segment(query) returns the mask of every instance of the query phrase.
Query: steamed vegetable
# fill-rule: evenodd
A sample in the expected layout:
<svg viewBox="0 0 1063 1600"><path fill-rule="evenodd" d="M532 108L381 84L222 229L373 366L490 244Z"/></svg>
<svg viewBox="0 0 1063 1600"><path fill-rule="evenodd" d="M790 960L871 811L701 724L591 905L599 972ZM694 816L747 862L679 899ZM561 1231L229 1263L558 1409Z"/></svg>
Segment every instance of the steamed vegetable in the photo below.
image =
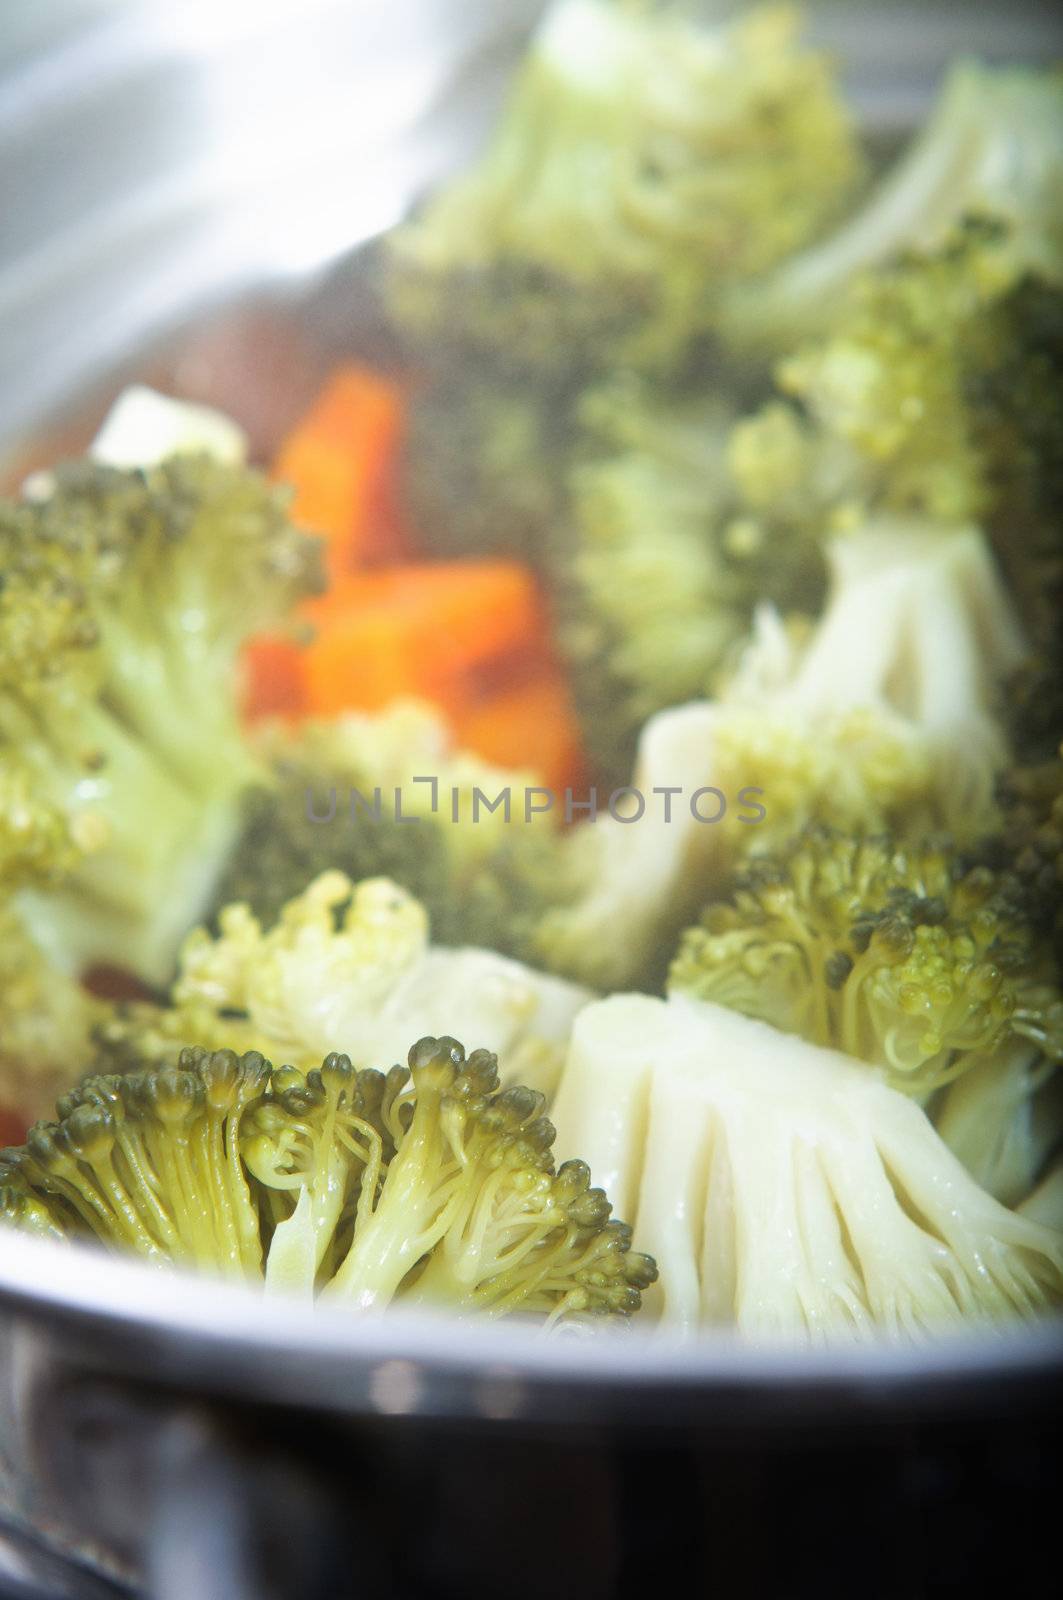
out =
<svg viewBox="0 0 1063 1600"><path fill-rule="evenodd" d="M138 1004L119 1010L98 1033L100 1064L125 1071L131 1062L164 1056L172 1060L179 1048L195 1042L242 1051L252 1047L304 1067L312 1065L338 1040L360 1067L401 1056L406 1033L432 1030L446 1017L486 1043L500 1058L504 1080L551 1088L560 1070L573 1017L590 997L587 991L483 948L445 948L429 942L430 926L424 907L395 883L379 877L355 885L338 870L322 873L267 926L240 902L221 910L216 935L200 927L186 938L170 1005Z"/></svg>
<svg viewBox="0 0 1063 1600"><path fill-rule="evenodd" d="M37 1125L24 1147L0 1154L0 1217L45 1238L87 1238L150 1260L260 1280L271 1290L314 1291L365 1315L398 1301L490 1317L521 1313L545 1323L631 1316L656 1274L653 1261L630 1250L630 1229L610 1218L610 1205L578 1159L556 1168L549 1151L554 1137L539 1094L521 1088L499 1091L496 1058L446 1038L423 1038L409 1050L409 1069L355 1070L348 1056L332 1053L308 1073L272 1065L256 1052L185 1050L175 1065L88 1079L59 1105L57 1123Z"/></svg>
<svg viewBox="0 0 1063 1600"><path fill-rule="evenodd" d="M605 0L560 0L546 15L488 151L476 166L432 199L421 216L395 236L388 254L387 290L398 323L427 346L503 355L512 367L538 373L585 372L612 358L671 361L706 320L723 284L769 266L809 240L837 214L861 169L852 128L823 57L795 42L796 16L788 7L765 8L727 29L703 30L662 7L638 8Z"/></svg>
<svg viewBox="0 0 1063 1600"><path fill-rule="evenodd" d="M636 1244L653 1252L660 1270L660 1308L665 1324L688 1333L706 1325L733 1324L744 1338L818 1340L874 1336L921 1337L971 1320L1032 1314L1063 1299L1063 1234L1007 1209L980 1189L942 1142L920 1108L865 1066L716 1005L679 997L616 996L587 1008L580 1016L554 1111L560 1151L581 1148L616 1206L634 1222Z"/></svg>
<svg viewBox="0 0 1063 1600"><path fill-rule="evenodd" d="M582 451L568 472L568 543L548 563L560 648L570 674L594 773L605 782L622 785L630 778L640 727L657 711L708 695L747 636L757 603L772 602L795 614L814 615L822 605L827 576L821 528L812 532L792 522L768 539L758 538L736 492L730 460L735 428L734 408L713 391L695 389L679 398L619 377L588 395L580 409Z"/></svg>
<svg viewBox="0 0 1063 1600"><path fill-rule="evenodd" d="M340 868L353 880L387 875L425 905L436 941L448 945L480 945L518 956L526 951L529 920L553 892L561 849L553 813L526 813L525 796L539 778L530 771L497 768L457 747L442 718L424 703L396 700L386 712L307 720L292 729L281 723L264 727L253 741L268 770L268 780L244 795L239 833L214 892L213 908L241 900L268 923L324 869Z"/></svg>
<svg viewBox="0 0 1063 1600"><path fill-rule="evenodd" d="M806 831L782 853L754 858L737 875L727 896L709 904L700 923L685 934L669 974L669 988L732 1007L811 1041L882 1066L892 1086L921 1095L982 1065L1015 1053L1063 1061L1063 1005L1051 951L1039 935L1017 879L981 866L967 869L950 839L940 837L905 846L884 836L850 837L820 827Z"/></svg>
<svg viewBox="0 0 1063 1600"><path fill-rule="evenodd" d="M857 832L891 829L907 839L945 825L970 842L996 826L995 777L1007 762L1007 741L996 710L997 686L1023 654L1020 635L983 539L974 528L943 529L930 538L923 527L887 523L835 543L831 550L832 582L827 607L810 636L796 635L766 610L743 663L719 698L659 713L644 728L633 783L647 804L637 826L605 816L568 840L567 898L546 911L535 935L539 962L601 989L660 982L674 940L741 854L764 851L815 819ZM708 799L700 821L690 801L697 790L735 802L746 792L761 810L743 811L733 803L714 821L720 802ZM668 811L663 792L670 785L682 795Z"/></svg>
<svg viewBox="0 0 1063 1600"><path fill-rule="evenodd" d="M202 912L212 878L237 828L237 796L258 769L241 736L237 663L247 633L278 620L319 581L316 546L288 523L282 497L254 473L207 458L176 456L151 469L123 471L86 463L59 471L54 491L43 501L0 505L0 758L6 771L22 774L30 810L60 818L79 859L56 867L63 880L47 891L24 890L21 907L34 936L60 965L72 970L91 960L119 963L154 980L167 976L178 941Z"/></svg>
<svg viewBox="0 0 1063 1600"><path fill-rule="evenodd" d="M910 250L935 250L965 217L997 219L1009 228L1013 266L1058 281L1063 273L1063 225L1060 220L1059 189L1063 158L1063 75L1058 71L1039 72L1025 66L993 69L966 61L953 67L932 114L902 158L863 206L827 239L783 262L776 270L733 290L725 321L729 338L747 346L779 352L830 326L837 307L860 274Z"/></svg>

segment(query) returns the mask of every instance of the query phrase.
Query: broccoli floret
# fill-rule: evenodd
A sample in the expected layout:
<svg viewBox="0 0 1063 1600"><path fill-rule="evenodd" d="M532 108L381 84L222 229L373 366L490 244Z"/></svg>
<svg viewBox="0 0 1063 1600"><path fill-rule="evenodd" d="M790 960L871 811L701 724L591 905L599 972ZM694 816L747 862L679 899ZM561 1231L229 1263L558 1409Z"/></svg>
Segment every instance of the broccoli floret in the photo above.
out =
<svg viewBox="0 0 1063 1600"><path fill-rule="evenodd" d="M561 848L554 816L544 812L525 817L522 794L536 779L531 772L505 771L455 747L444 720L429 705L401 700L379 715L353 713L334 719L263 727L255 744L268 768L269 784L249 791L243 800L241 829L214 893L214 908L242 901L268 923L321 872L336 867L353 880L382 876L394 880L426 906L436 944L483 946L522 959L527 957L529 934L541 905L554 894ZM510 808L486 809L505 789L511 794Z"/></svg>
<svg viewBox="0 0 1063 1600"><path fill-rule="evenodd" d="M935 110L909 149L864 207L833 236L784 262L774 271L733 291L722 322L727 334L740 347L779 352L831 328L838 308L859 275L909 250L935 250L965 216L998 219L1009 227L1011 265L1057 281L1063 274L1063 230L1058 199L1063 147L1063 73L1025 68L990 69L965 61L952 69Z"/></svg>
<svg viewBox="0 0 1063 1600"><path fill-rule="evenodd" d="M660 1270L660 1301L664 1325L689 1333L706 1324L732 1325L746 1338L820 1341L874 1336L917 1337L975 1319L1031 1314L1063 1299L1063 1235L1005 1208L974 1183L913 1100L888 1087L873 1069L719 1006L678 996L666 1001L626 994L598 1002L581 1012L553 1112L561 1155L580 1148L620 1213L633 1220L635 1246L653 1252Z"/></svg>
<svg viewBox="0 0 1063 1600"><path fill-rule="evenodd" d="M260 769L240 734L238 654L248 633L282 620L295 600L319 582L317 546L289 525L282 496L255 473L200 457L172 458L146 471L122 471L87 462L61 469L46 500L0 505L0 757L17 771L41 816L63 821L62 834L82 852L57 886L21 895L26 922L50 956L71 971L92 960L121 964L154 982L167 977L179 938L196 921L236 827L236 797Z"/></svg>
<svg viewBox="0 0 1063 1600"><path fill-rule="evenodd" d="M36 1125L23 1148L6 1154L0 1174L0 1218L37 1233L89 1239L154 1260L265 1281L267 1289L315 1290L360 1312L380 1311L396 1300L494 1317L521 1312L545 1323L633 1315L657 1273L652 1260L630 1250L631 1229L610 1219L611 1207L578 1159L556 1169L549 1150L555 1133L542 1114L543 1096L525 1088L500 1089L496 1057L445 1038L424 1038L409 1051L409 1070L356 1070L347 1056L333 1053L305 1075L289 1065L275 1068L257 1052L182 1050L177 1062L122 1076L90 1077L59 1104L57 1123Z"/></svg>
<svg viewBox="0 0 1063 1600"><path fill-rule="evenodd" d="M31 1219L39 1223L42 1211L64 1237L94 1237L114 1249L132 1251L158 1263L173 1263L239 1275L254 1275L262 1270L263 1253L257 1205L242 1165L238 1141L241 1121L250 1105L267 1090L271 1069L259 1054L188 1050L176 1065L117 1076L90 1076L58 1103L56 1122L34 1125L23 1148L8 1153L7 1172L0 1180L0 1216L17 1224L28 1202L34 1209Z"/></svg>
<svg viewBox="0 0 1063 1600"><path fill-rule="evenodd" d="M770 7L729 29L703 30L669 12L595 0L562 0L550 10L529 52L508 108L481 163L431 201L420 218L398 233L389 252L387 291L398 322L430 344L455 343L477 351L503 351L512 365L554 374L599 369L612 358L667 361L704 324L722 284L770 265L814 236L847 199L861 166L852 129L823 56L795 45L796 16L788 7Z"/></svg>
<svg viewBox="0 0 1063 1600"><path fill-rule="evenodd" d="M884 511L928 518L930 525L975 519L987 529L1015 592L1031 639L1043 655L1057 654L1061 571L1058 528L1063 496L1060 399L1063 386L1063 288L1027 273L1016 273L1012 236L1003 223L969 218L932 251L909 251L859 276L834 308L829 331L800 345L775 368L779 395L735 429L729 461L751 526L770 550L796 527L811 538L853 530Z"/></svg>
<svg viewBox="0 0 1063 1600"><path fill-rule="evenodd" d="M500 1057L506 1083L518 1081L549 1091L557 1080L573 1016L590 997L588 991L480 947L443 948L429 941L429 920L424 907L393 882L378 877L355 885L338 870L322 874L284 908L273 926L264 926L246 904L233 904L219 913L217 934L198 928L185 940L169 1005L139 1004L118 1008L97 1031L97 1063L108 1070L126 1071L138 1060L173 1060L181 1047L196 1042L239 1050L254 1048L306 1068L322 1058L330 1042L340 1039L360 1067L402 1056L407 1033L439 1028L442 1017L460 1021L467 1034L483 1038Z"/></svg>
<svg viewBox="0 0 1063 1600"><path fill-rule="evenodd" d="M773 600L796 612L815 613L822 603L827 575L821 540L791 526L772 546L749 536L749 523L734 516L734 491L726 463L734 415L716 395L670 402L627 378L589 395L581 410L585 434L581 460L569 475L571 541L553 565L558 641L572 668L573 690L594 772L615 786L629 780L640 728L655 711L707 695L724 663L748 631L756 603Z"/></svg>
<svg viewBox="0 0 1063 1600"><path fill-rule="evenodd" d="M906 839L947 827L966 845L994 829L998 819L993 786L1007 759L1007 743L995 711L995 686L1022 657L1021 641L986 543L975 528L942 530L929 539L924 526L887 522L836 542L829 551L832 591L823 615L809 634L785 628L769 607L758 616L752 645L719 697L658 713L643 729L633 783L648 802L637 828L607 817L573 831L566 841L568 896L541 916L533 945L540 964L601 989L658 985L660 958L741 854L765 851L816 818L855 834L889 828ZM731 804L718 826L703 826L693 817L688 798L702 786L714 786ZM753 789L765 813L757 825L743 825L735 804L744 789ZM682 794L670 818L657 796L666 785Z"/></svg>
<svg viewBox="0 0 1063 1600"><path fill-rule="evenodd" d="M999 1062L1018 1046L1025 1058L1063 1060L1063 1006L1053 962L1029 915L1018 880L982 867L966 868L951 841L942 837L906 847L890 837L854 838L819 826L804 832L785 852L750 860L736 876L726 896L708 905L699 924L685 933L670 971L668 988L731 1007L810 1041L881 1066L895 1087L921 1096L987 1061Z"/></svg>

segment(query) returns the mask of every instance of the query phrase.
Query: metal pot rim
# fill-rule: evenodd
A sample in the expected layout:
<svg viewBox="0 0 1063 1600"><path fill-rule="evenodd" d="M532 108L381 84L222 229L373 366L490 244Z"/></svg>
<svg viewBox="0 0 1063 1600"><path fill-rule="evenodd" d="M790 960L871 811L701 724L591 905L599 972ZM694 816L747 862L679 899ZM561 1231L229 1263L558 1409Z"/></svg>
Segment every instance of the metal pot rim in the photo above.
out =
<svg viewBox="0 0 1063 1600"><path fill-rule="evenodd" d="M5 1238L0 1263L0 1302L23 1327L76 1353L79 1361L116 1373L241 1396L361 1415L480 1418L487 1420L684 1420L767 1417L785 1395L787 1408L822 1413L852 1400L870 1413L884 1406L952 1405L1063 1376L1063 1317L947 1335L918 1346L887 1341L820 1348L745 1345L725 1330L684 1341L654 1330L551 1338L521 1324L472 1324L452 1318L390 1311L384 1320L278 1298L267 1307L254 1289L109 1257L84 1246L63 1246L13 1234Z"/></svg>

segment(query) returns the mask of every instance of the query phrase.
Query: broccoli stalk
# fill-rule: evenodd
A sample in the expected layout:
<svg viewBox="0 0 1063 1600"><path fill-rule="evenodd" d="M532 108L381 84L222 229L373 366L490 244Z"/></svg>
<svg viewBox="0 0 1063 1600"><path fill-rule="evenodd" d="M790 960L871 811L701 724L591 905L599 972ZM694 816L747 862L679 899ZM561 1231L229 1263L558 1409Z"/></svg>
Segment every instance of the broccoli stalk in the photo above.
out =
<svg viewBox="0 0 1063 1600"><path fill-rule="evenodd" d="M739 347L779 352L828 329L855 279L906 250L936 249L965 216L997 218L1010 226L1014 266L1057 280L1063 267L1063 238L1058 201L1063 133L1063 78L1058 71L1039 73L1027 68L992 70L965 61L952 69L934 112L909 149L861 211L830 238L785 262L774 271L732 291L722 321L727 336Z"/></svg>
<svg viewBox="0 0 1063 1600"><path fill-rule="evenodd" d="M980 1188L942 1142L918 1104L888 1087L871 1068L718 1006L683 997L661 1000L627 994L596 1003L578 1018L566 1069L553 1110L561 1153L580 1148L619 1210L634 1219L635 1243L658 1259L663 1324L687 1334L706 1324L730 1324L749 1339L865 1339L878 1334L913 1339L972 1319L1030 1315L1063 1298L1063 1235L1003 1207Z"/></svg>
<svg viewBox="0 0 1063 1600"><path fill-rule="evenodd" d="M46 500L0 506L0 555L6 576L0 606L0 751L23 778L37 808L62 818L80 856L47 891L31 887L20 899L29 927L52 958L70 971L97 960L122 965L154 982L168 977L178 941L201 913L237 829L237 796L261 769L240 733L238 656L248 634L282 621L297 598L319 583L317 546L289 525L282 496L255 474L202 457L174 458L148 470L121 471L89 462L60 470Z"/></svg>

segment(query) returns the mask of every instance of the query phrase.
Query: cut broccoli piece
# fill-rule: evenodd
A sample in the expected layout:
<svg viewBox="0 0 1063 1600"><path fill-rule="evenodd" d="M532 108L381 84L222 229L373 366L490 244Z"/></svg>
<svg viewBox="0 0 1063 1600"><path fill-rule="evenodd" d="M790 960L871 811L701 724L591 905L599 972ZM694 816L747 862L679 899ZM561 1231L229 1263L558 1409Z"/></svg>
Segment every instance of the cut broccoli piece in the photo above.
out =
<svg viewBox="0 0 1063 1600"><path fill-rule="evenodd" d="M396 1300L493 1317L520 1312L546 1324L632 1316L657 1272L651 1260L630 1250L630 1229L610 1219L611 1207L578 1159L555 1170L542 1096L522 1087L500 1091L496 1057L482 1049L468 1056L453 1038L424 1038L409 1051L409 1070L357 1071L347 1056L332 1053L305 1075L290 1066L275 1068L258 1053L185 1049L176 1062L119 1077L90 1077L59 1104L57 1123L36 1125L23 1148L5 1153L0 1168L0 1219L44 1236L86 1238L157 1261L259 1280L270 1289L314 1291L362 1313L382 1310Z"/></svg>
<svg viewBox="0 0 1063 1600"><path fill-rule="evenodd" d="M980 866L965 870L952 842L944 837L905 847L889 837L859 838L818 826L805 832L785 852L752 860L738 873L726 897L709 904L700 923L685 934L669 974L669 989L723 1004L813 1042L884 1067L893 1086L919 1096L1017 1048L1027 1060L1063 1061L1063 1006L1052 957L1035 931L1018 880Z"/></svg>
<svg viewBox="0 0 1063 1600"><path fill-rule="evenodd" d="M553 563L559 645L571 668L574 693L593 770L605 782L625 784L632 769L639 728L656 711L707 695L723 664L747 633L757 601L775 601L793 611L814 613L822 604L827 572L820 538L791 526L771 546L749 536L749 524L734 516L733 487L726 463L734 414L715 395L677 402L622 378L589 396L582 409L584 458L570 474L571 547Z"/></svg>
<svg viewBox="0 0 1063 1600"><path fill-rule="evenodd" d="M39 1123L31 1130L24 1148L7 1152L6 1172L0 1178L0 1217L17 1223L28 1200L65 1237L93 1237L115 1249L132 1251L158 1263L173 1263L243 1276L262 1271L262 1246L256 1202L243 1169L238 1142L240 1123L249 1106L268 1087L270 1068L260 1055L192 1050L183 1054L178 1065L126 1075L89 1077L58 1103L56 1123Z"/></svg>
<svg viewBox="0 0 1063 1600"><path fill-rule="evenodd" d="M260 770L240 734L238 656L247 634L281 620L297 598L319 583L318 548L286 521L283 498L255 474L201 457L181 457L145 471L122 471L86 462L59 470L54 491L45 501L0 505L0 756L19 773L41 814L65 820L66 834L83 853L54 888L25 890L21 904L31 930L56 963L71 970L94 960L121 964L154 982L168 976L178 941L199 916L236 827L236 795Z"/></svg>
<svg viewBox="0 0 1063 1600"><path fill-rule="evenodd" d="M1058 281L1063 273L1063 223L1059 200L1063 153L1063 73L1025 68L990 69L965 61L952 68L935 110L911 146L866 205L833 236L781 264L776 270L733 290L723 321L728 336L739 346L779 352L830 328L837 309L858 275L908 250L934 250L965 216L997 218L1010 228L1012 265Z"/></svg>
<svg viewBox="0 0 1063 1600"><path fill-rule="evenodd" d="M244 800L241 830L215 891L214 907L245 901L260 919L269 922L320 873L334 866L352 879L388 876L425 905L436 944L484 946L521 959L527 956L530 932L542 904L555 892L561 848L554 817L544 811L525 817L523 791L538 780L531 772L505 771L455 747L443 718L432 708L414 701L399 701L379 715L353 713L331 720L308 720L297 727L270 724L259 732L255 748L269 768L269 785L248 792ZM512 804L490 811L486 807L508 789Z"/></svg>
<svg viewBox="0 0 1063 1600"><path fill-rule="evenodd" d="M769 551L798 529L808 538L860 528L873 515L889 512L929 518L934 524L976 520L987 530L1005 569L1043 668L1060 661L1059 616L1063 577L1058 528L1063 505L1063 413L1063 286L1016 270L1012 236L1001 223L970 218L932 251L909 251L858 277L833 309L829 331L791 352L776 367L779 396L736 427L729 459L750 530ZM1030 729L1047 729L1046 703L1015 688Z"/></svg>
<svg viewBox="0 0 1063 1600"><path fill-rule="evenodd" d="M823 57L795 44L796 16L788 7L768 7L728 29L702 30L669 11L588 0L561 0L549 12L532 46L500 126L480 164L432 199L421 217L397 234L389 254L387 289L397 320L433 347L453 342L473 350L503 351L512 365L555 374L598 369L611 359L668 360L703 326L722 284L767 267L813 237L841 209L862 167L851 126Z"/></svg>
<svg viewBox="0 0 1063 1600"><path fill-rule="evenodd" d="M285 907L273 927L264 927L246 905L236 904L221 911L217 936L199 928L187 937L169 1007L136 1004L117 1011L97 1033L99 1067L123 1071L138 1060L173 1060L180 1048L193 1042L239 1050L255 1048L307 1068L321 1058L330 1043L340 1039L359 1067L403 1056L403 1036L436 1027L445 1016L460 1021L468 1035L482 1037L501 1059L505 1082L519 1081L549 1091L557 1079L573 1017L590 996L588 991L482 948L445 949L428 942L429 922L424 908L394 882L377 878L355 885L338 871L324 873Z"/></svg>
<svg viewBox="0 0 1063 1600"><path fill-rule="evenodd" d="M659 1267L662 1320L686 1333L706 1324L734 1325L745 1338L820 1341L874 1336L918 1337L971 1320L1031 1314L1063 1298L1063 1235L1006 1209L980 1189L942 1142L918 1104L888 1087L872 1069L719 1006L682 997L617 996L588 1007L576 1022L569 1058L553 1110L560 1152L581 1148L614 1204L634 1222L635 1245L654 1253Z"/></svg>
<svg viewBox="0 0 1063 1600"><path fill-rule="evenodd" d="M1022 644L985 541L974 529L945 529L928 538L925 527L885 522L831 547L832 592L822 618L806 638L785 629L769 609L760 615L753 644L720 697L657 714L644 728L633 783L648 803L637 827L606 817L573 831L566 841L568 895L542 916L533 943L540 964L601 989L661 983L661 959L739 855L765 851L816 818L856 834L889 829L907 839L945 827L967 844L996 825L995 778L1007 761L1007 743L994 711L996 685L1021 658ZM689 798L703 785L721 791L730 807L718 826L704 826L693 817ZM757 825L743 825L734 802L751 789L766 813ZM681 793L669 817L658 795L668 786Z"/></svg>

